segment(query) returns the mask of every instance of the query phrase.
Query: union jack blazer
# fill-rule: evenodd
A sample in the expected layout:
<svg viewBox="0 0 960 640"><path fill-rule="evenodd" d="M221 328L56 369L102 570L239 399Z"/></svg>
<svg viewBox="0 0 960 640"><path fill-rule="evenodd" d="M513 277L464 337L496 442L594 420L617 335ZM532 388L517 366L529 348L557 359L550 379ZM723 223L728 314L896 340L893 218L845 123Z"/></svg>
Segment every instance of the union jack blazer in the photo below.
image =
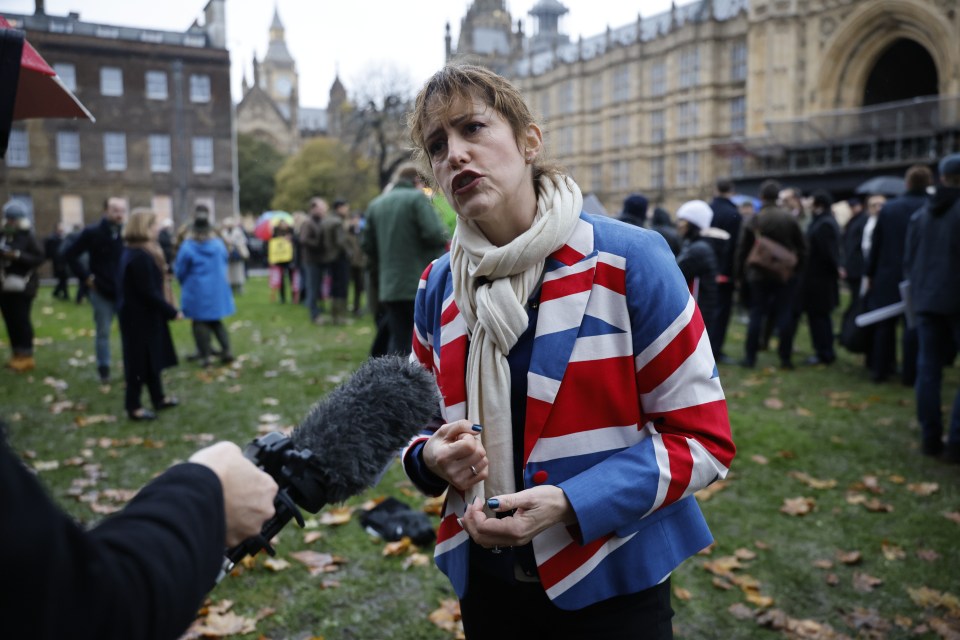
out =
<svg viewBox="0 0 960 640"><path fill-rule="evenodd" d="M735 453L724 398L703 320L669 249L659 234L601 217L582 213L569 241L546 260L530 366L523 448L523 487L547 483L562 487L577 515L578 526L555 525L534 538L533 545L541 583L549 598L560 608L574 610L614 596L643 590L662 582L681 562L713 542L693 493L726 475ZM466 417L465 371L468 340L466 325L454 301L448 253L430 264L422 276L416 300L413 357L434 374L441 394L441 414L447 423ZM467 534L456 522L466 509L462 493L449 489L439 529L434 558L461 598L466 592L469 548ZM412 441L403 456L430 435L429 429Z"/></svg>

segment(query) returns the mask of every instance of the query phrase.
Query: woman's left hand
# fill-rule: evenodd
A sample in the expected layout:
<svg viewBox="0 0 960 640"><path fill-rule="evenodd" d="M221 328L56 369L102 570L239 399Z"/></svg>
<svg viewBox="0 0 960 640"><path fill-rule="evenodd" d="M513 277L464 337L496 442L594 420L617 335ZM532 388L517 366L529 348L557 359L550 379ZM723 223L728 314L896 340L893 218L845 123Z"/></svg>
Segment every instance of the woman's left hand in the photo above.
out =
<svg viewBox="0 0 960 640"><path fill-rule="evenodd" d="M496 512L516 511L513 515L502 518L488 518L479 500L468 506L461 520L463 527L477 544L488 548L496 546L521 546L531 541L536 535L558 523L576 524L576 515L563 490L554 485L543 485L511 494L497 496L498 506L492 510Z"/></svg>

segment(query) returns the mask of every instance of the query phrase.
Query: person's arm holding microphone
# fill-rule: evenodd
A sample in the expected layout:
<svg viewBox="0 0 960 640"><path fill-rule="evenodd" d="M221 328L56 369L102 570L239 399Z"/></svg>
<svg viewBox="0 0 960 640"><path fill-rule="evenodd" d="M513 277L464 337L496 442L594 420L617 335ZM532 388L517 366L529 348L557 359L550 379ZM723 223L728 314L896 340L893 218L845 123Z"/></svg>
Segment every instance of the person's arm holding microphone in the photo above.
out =
<svg viewBox="0 0 960 640"><path fill-rule="evenodd" d="M188 627L221 568L224 547L256 533L274 512L275 480L244 458L237 445L223 441L195 453L187 463L174 465L148 484L121 510L87 532L52 502L38 481L19 462L0 437L0 589L0 637L130 639L176 639Z"/></svg>

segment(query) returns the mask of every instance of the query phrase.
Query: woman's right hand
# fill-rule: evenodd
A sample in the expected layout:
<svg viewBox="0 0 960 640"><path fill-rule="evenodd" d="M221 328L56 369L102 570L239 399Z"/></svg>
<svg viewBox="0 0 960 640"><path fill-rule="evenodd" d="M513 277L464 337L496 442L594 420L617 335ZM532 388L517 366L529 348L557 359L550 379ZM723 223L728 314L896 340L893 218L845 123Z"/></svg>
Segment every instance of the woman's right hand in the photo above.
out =
<svg viewBox="0 0 960 640"><path fill-rule="evenodd" d="M463 491L487 478L489 465L484 448L478 436L483 428L464 419L454 422L442 425L427 441L423 448L423 460L429 470L459 490Z"/></svg>

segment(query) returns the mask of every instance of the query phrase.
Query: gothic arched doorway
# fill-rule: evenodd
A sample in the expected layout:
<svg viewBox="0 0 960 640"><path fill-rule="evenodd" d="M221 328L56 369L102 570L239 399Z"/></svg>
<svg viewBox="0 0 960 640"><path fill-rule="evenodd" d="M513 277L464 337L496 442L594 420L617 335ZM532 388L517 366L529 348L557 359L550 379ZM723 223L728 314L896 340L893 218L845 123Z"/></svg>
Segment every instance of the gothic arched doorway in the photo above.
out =
<svg viewBox="0 0 960 640"><path fill-rule="evenodd" d="M867 80L862 103L864 107L889 102L907 100L915 97L937 95L939 86L936 66L929 52L921 45L912 40L901 38L892 43L879 58L870 73Z"/></svg>

